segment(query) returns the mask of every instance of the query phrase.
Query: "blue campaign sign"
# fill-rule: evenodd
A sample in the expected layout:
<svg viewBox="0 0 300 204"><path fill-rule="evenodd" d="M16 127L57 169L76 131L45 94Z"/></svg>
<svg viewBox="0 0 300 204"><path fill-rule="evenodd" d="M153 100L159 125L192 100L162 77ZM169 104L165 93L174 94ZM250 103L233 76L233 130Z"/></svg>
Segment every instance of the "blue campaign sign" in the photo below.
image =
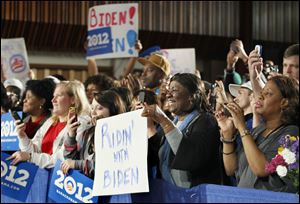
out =
<svg viewBox="0 0 300 204"><path fill-rule="evenodd" d="M78 170L69 170L68 175L64 175L60 169L61 161L57 161L52 176L49 189L49 198L56 202L61 203L73 203L78 202L83 203L81 202L88 203L96 203L98 199L98 196L93 197L92 194L93 180L80 173Z"/></svg>
<svg viewBox="0 0 300 204"><path fill-rule="evenodd" d="M1 150L4 151L14 151L19 150L19 141L16 130L15 121L12 116L11 113L6 113L1 115ZM22 119L22 112L18 112L18 114Z"/></svg>
<svg viewBox="0 0 300 204"><path fill-rule="evenodd" d="M35 165L27 162L22 162L16 165L17 166L10 165L11 161L12 160L6 160L10 155L3 152L1 152L1 194L5 195L12 198L25 202L35 177L36 173L39 167Z"/></svg>
<svg viewBox="0 0 300 204"><path fill-rule="evenodd" d="M109 27L103 27L105 28L101 28L93 30L88 31L88 35L87 40L88 38L88 43L87 56L92 56L100 54L105 54L114 52L113 51L112 43L112 39L111 28Z"/></svg>

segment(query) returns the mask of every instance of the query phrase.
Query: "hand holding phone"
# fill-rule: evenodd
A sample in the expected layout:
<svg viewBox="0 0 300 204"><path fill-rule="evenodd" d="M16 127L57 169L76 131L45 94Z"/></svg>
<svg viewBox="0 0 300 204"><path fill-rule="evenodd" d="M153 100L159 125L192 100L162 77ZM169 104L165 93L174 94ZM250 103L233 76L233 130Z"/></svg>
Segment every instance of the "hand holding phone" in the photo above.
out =
<svg viewBox="0 0 300 204"><path fill-rule="evenodd" d="M72 118L75 114L75 119L72 121L74 122L72 123L77 122L77 115L75 106L71 106L69 109L69 118Z"/></svg>
<svg viewBox="0 0 300 204"><path fill-rule="evenodd" d="M257 52L261 57L262 55L262 45L255 45L255 50L257 50Z"/></svg>
<svg viewBox="0 0 300 204"><path fill-rule="evenodd" d="M145 101L145 92L144 91L140 91L138 96L138 100L143 104Z"/></svg>
<svg viewBox="0 0 300 204"><path fill-rule="evenodd" d="M12 111L11 114L15 121L16 120L20 120L21 122L22 123L23 123L22 118L18 115L17 111Z"/></svg>

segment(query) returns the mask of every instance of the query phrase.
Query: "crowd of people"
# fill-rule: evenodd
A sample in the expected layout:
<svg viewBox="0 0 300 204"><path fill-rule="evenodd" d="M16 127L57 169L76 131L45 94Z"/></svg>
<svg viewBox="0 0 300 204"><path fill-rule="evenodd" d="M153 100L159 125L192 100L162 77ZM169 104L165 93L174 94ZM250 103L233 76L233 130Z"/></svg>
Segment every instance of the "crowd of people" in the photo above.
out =
<svg viewBox="0 0 300 204"><path fill-rule="evenodd" d="M270 174L265 171L265 166L276 155L279 145L278 141L282 135L299 135L299 43L287 48L283 56L283 73L270 72L266 77L263 72L264 62L257 49L248 54L245 52L242 41L236 40L231 43L227 57L227 66L224 70L224 78L215 82L206 82L194 73L180 73L170 76L171 68L167 59L158 52L143 58L131 58L120 81L98 72L96 60L88 59L88 69L90 76L84 83L76 80L70 81L58 75L40 79L32 79L27 82L25 87L16 79L6 79L1 85L1 115L10 111L23 111L23 118L16 120L20 151L13 152L9 158L14 166L23 161L30 161L42 168L53 168L57 160L62 160L61 169L66 175L70 169L81 170L83 174L93 179L95 166L95 150L94 139L96 120L143 108L142 116L147 118L148 152L148 161L149 177L159 178L180 187L189 188L203 183L228 185L242 187L287 192L299 192L294 186L282 179L276 174ZM239 59L248 65L249 80L245 81L235 69L235 64ZM133 75L133 67L138 61L144 68L141 76ZM137 41L136 48L139 52L142 48L141 43Z"/></svg>

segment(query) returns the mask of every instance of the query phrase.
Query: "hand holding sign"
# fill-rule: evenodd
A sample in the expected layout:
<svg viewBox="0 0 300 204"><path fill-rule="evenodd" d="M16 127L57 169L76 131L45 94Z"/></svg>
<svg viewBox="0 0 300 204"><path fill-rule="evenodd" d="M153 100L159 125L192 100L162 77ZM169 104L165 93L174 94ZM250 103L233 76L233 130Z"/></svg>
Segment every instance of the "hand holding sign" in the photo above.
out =
<svg viewBox="0 0 300 204"><path fill-rule="evenodd" d="M69 169L74 169L75 165L75 160L68 159L64 161L61 163L61 168L62 172L66 175L68 173Z"/></svg>
<svg viewBox="0 0 300 204"><path fill-rule="evenodd" d="M26 152L18 151L14 153L11 156L6 159L7 160L12 160L11 165L15 165L22 161L26 161L30 160L30 153Z"/></svg>
<svg viewBox="0 0 300 204"><path fill-rule="evenodd" d="M18 200L25 202L27 196L32 184L38 168L37 166L26 162L20 164L16 166L12 166L10 161L8 159L10 155L7 154L3 152L1 152L1 194L5 195Z"/></svg>

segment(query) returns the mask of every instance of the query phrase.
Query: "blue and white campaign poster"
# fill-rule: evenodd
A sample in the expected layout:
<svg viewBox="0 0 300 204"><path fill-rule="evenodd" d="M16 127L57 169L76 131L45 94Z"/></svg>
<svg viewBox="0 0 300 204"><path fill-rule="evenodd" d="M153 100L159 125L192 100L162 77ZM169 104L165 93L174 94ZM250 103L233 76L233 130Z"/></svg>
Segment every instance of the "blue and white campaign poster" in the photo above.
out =
<svg viewBox="0 0 300 204"><path fill-rule="evenodd" d="M25 202L33 182L38 169L38 166L35 165L31 163L25 162L18 163L17 165L10 165L11 161L12 160L6 160L10 155L3 152L1 152L1 194L5 195L12 198L16 199L20 201Z"/></svg>
<svg viewBox="0 0 300 204"><path fill-rule="evenodd" d="M13 38L9 39L1 39L1 63L3 67L4 74L7 79L12 78L16 78L20 80L22 82L28 80L29 65L27 52L24 38Z"/></svg>
<svg viewBox="0 0 300 204"><path fill-rule="evenodd" d="M4 151L14 151L19 150L19 141L16 129L15 121L12 116L10 112L1 115L1 150ZM18 112L18 114L22 119L22 112Z"/></svg>
<svg viewBox="0 0 300 204"><path fill-rule="evenodd" d="M195 74L196 66L195 48L184 48L182 49L162 49L160 52L169 60L171 67L171 75L173 75L177 73L191 73Z"/></svg>
<svg viewBox="0 0 300 204"><path fill-rule="evenodd" d="M92 192L93 180L80 173L78 170L69 170L68 174L64 175L62 171L60 170L61 162L62 161L58 160L53 171L48 194L50 198L54 201L58 203L97 203L98 197L93 197Z"/></svg>
<svg viewBox="0 0 300 204"><path fill-rule="evenodd" d="M147 165L147 118L141 116L142 110L139 110L130 112L107 118L99 119L96 126L95 133L95 148L96 152L95 175L93 190L93 195L109 195L144 192L149 192Z"/></svg>
<svg viewBox="0 0 300 204"><path fill-rule="evenodd" d="M87 50L87 59L91 58L98 59L118 58L127 57L138 56L138 53L135 49L135 43L138 38L138 3L130 3L126 4L115 4L96 6L89 8L88 25L88 34L87 39L88 43Z"/></svg>

